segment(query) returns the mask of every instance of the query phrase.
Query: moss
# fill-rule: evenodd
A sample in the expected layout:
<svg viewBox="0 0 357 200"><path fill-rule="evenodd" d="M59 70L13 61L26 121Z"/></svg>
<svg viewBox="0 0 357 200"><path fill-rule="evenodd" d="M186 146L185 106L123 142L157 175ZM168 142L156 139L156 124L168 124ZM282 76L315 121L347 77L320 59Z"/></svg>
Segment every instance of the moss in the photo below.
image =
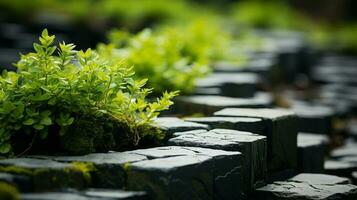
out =
<svg viewBox="0 0 357 200"><path fill-rule="evenodd" d="M31 169L23 168L24 167L10 166L0 166L0 172L8 173L13 174L21 175L32 176L34 173Z"/></svg>
<svg viewBox="0 0 357 200"><path fill-rule="evenodd" d="M80 171L83 175L88 185L92 183L92 173L96 171L98 171L97 170L94 164L89 162L73 162L70 164L72 164L74 169Z"/></svg>
<svg viewBox="0 0 357 200"><path fill-rule="evenodd" d="M13 186L9 184L0 182L0 199L3 200L18 200L20 199L20 195L16 187Z"/></svg>

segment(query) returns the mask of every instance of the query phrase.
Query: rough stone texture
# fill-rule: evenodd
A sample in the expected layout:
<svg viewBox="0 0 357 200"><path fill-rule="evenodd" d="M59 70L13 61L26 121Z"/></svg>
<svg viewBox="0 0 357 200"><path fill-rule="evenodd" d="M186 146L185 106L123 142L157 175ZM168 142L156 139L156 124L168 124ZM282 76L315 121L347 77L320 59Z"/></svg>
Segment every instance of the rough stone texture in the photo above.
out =
<svg viewBox="0 0 357 200"><path fill-rule="evenodd" d="M227 107L232 108L261 108L270 107L272 104L272 96L266 93L258 92L251 98L237 98L221 96L207 95L183 96L177 97L175 100L175 109L182 114L189 114L200 113L210 115L217 111Z"/></svg>
<svg viewBox="0 0 357 200"><path fill-rule="evenodd" d="M185 121L175 117L158 117L160 118L156 118L154 122L158 128L159 127L161 130L165 131L170 137L173 133L177 132L193 130L198 129L207 129L209 128L207 125L198 123Z"/></svg>
<svg viewBox="0 0 357 200"><path fill-rule="evenodd" d="M57 192L35 193L31 193L23 194L21 195L21 199L28 200L141 200L148 199L148 197L145 192L137 192L117 190L103 189L87 189L89 190L81 191L61 191Z"/></svg>
<svg viewBox="0 0 357 200"><path fill-rule="evenodd" d="M174 134L175 137L169 140L168 145L191 146L201 147L233 151L238 151L242 152L244 158L243 165L243 169L245 189L246 192L251 192L255 187L255 185L260 185L265 182L266 170L266 137L257 135L251 133L226 129L215 129L210 131L192 131L177 133Z"/></svg>
<svg viewBox="0 0 357 200"><path fill-rule="evenodd" d="M132 190L138 190L147 191L153 199L242 199L243 194L242 187L242 176L241 171L242 161L242 157L241 153L195 147L189 147L167 146L148 149L143 149L127 152L128 153L142 155L147 157L151 160L147 160L133 163L127 166L127 172L128 180L127 189Z"/></svg>
<svg viewBox="0 0 357 200"><path fill-rule="evenodd" d="M298 131L301 132L305 132L323 134L327 134L331 133L332 129L332 120L335 113L333 109L329 107L325 106L317 105L312 105L305 103L297 103L292 106L293 111L297 114L298 118Z"/></svg>
<svg viewBox="0 0 357 200"><path fill-rule="evenodd" d="M116 188L120 188L124 187L126 180L125 175L124 164L140 161L148 159L144 156L133 154L113 152L111 153L98 153L90 154L83 156L67 156L51 157L51 159L62 162L86 162L93 163L96 169L91 172L92 182L95 187Z"/></svg>
<svg viewBox="0 0 357 200"><path fill-rule="evenodd" d="M357 186L348 184L348 180L339 177L320 174L301 174L286 181L278 181L258 189L256 192L256 199L267 200L286 200L290 199L309 200L324 200L331 199L352 200L357 198Z"/></svg>
<svg viewBox="0 0 357 200"><path fill-rule="evenodd" d="M326 135L322 135L306 133L298 133L297 142L298 140L298 171L301 173L319 173L323 172L324 166L325 152L327 152L328 138Z"/></svg>
<svg viewBox="0 0 357 200"><path fill-rule="evenodd" d="M3 182L16 186L17 189L23 192L27 192L31 191L31 182L29 177L22 175L18 175L6 173L0 173L0 182Z"/></svg>
<svg viewBox="0 0 357 200"><path fill-rule="evenodd" d="M220 88L220 95L234 97L253 97L256 90L256 85L258 84L259 78L256 74L252 73L213 73L207 77L200 79L196 81L196 88Z"/></svg>
<svg viewBox="0 0 357 200"><path fill-rule="evenodd" d="M15 158L13 159L6 159L0 161L0 172L3 172L30 177L32 184L32 189L36 191L43 191L53 189L66 187L81 188L89 185L89 181L86 176L85 173L72 164L67 164L49 160L29 158Z"/></svg>
<svg viewBox="0 0 357 200"><path fill-rule="evenodd" d="M213 114L217 116L242 117L252 117L262 119L264 123L264 131L263 135L267 136L267 145L268 149L267 153L268 157L268 172L277 172L282 170L291 169L296 169L297 165L297 117L292 111L284 109L254 109L232 108L228 108L217 112Z"/></svg>
<svg viewBox="0 0 357 200"><path fill-rule="evenodd" d="M262 135L263 133L264 125L262 120L257 118L239 117L194 117L192 118L186 118L183 120L187 121L210 125L209 126L210 129L221 128L226 129L230 129L249 132Z"/></svg>

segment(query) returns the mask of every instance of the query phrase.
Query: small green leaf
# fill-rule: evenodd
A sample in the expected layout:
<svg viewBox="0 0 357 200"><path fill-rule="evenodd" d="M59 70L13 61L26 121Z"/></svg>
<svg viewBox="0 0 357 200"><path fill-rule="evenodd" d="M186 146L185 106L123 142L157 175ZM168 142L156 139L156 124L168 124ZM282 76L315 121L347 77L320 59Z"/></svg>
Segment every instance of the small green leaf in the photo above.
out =
<svg viewBox="0 0 357 200"><path fill-rule="evenodd" d="M8 143L4 143L0 144L0 153L3 154L9 153L11 149L11 145Z"/></svg>
<svg viewBox="0 0 357 200"><path fill-rule="evenodd" d="M23 122L24 125L28 125L28 126L32 125L37 121L33 120L35 119L29 118Z"/></svg>

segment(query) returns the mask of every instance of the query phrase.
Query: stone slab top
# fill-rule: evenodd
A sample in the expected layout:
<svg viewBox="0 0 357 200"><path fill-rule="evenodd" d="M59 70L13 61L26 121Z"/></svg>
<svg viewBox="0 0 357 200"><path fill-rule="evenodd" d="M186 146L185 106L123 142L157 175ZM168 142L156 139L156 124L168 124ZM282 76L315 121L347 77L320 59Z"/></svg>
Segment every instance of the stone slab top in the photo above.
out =
<svg viewBox="0 0 357 200"><path fill-rule="evenodd" d="M241 117L253 117L263 119L269 119L273 120L295 116L295 114L292 110L279 108L226 108L221 110L214 113L215 116L220 116Z"/></svg>

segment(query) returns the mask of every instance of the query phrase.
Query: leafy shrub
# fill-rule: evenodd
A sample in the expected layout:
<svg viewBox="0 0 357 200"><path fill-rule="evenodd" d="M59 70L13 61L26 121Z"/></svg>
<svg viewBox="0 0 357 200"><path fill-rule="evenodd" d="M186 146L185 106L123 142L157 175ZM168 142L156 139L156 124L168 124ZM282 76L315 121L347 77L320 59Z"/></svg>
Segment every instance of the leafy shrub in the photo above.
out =
<svg viewBox="0 0 357 200"><path fill-rule="evenodd" d="M29 137L32 145L38 138L47 139L58 133L64 148L69 147L71 152L88 153L102 148L97 142L101 141L105 144L113 140L113 144L106 148L117 147L121 145L137 145L141 137L161 138L157 130L149 131L152 120L163 110L167 109L172 103L170 99L175 96L177 92L165 93L155 102L149 103L144 99L152 90L144 87L148 79L133 79L134 70L119 62L107 62L91 49L84 51L75 52L73 44L60 43L58 47L52 45L56 36L50 36L45 29L41 35L39 44L34 44L35 52L20 56L21 60L16 65L18 72L4 72L0 79L0 153L5 154L12 152L12 148L19 145L21 137Z"/></svg>
<svg viewBox="0 0 357 200"><path fill-rule="evenodd" d="M194 87L196 80L210 72L209 64L214 60L223 58L229 40L229 36L213 23L206 22L198 20L187 25L164 26L156 30L146 29L138 33L133 35L127 32L119 31L114 31L109 35L110 43L106 45L101 43L98 47L98 52L109 59L117 61L125 59L128 64L134 66L136 74L139 78L146 77L150 77L148 84L154 88L154 93L158 94L166 90L179 90L183 93L190 93Z"/></svg>

